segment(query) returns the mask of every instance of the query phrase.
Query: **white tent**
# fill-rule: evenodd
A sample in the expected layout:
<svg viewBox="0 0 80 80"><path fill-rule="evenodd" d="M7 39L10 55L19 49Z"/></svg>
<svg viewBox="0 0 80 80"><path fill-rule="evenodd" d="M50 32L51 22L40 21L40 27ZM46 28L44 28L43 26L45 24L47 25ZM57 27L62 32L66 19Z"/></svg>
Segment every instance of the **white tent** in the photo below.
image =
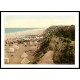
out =
<svg viewBox="0 0 80 80"><path fill-rule="evenodd" d="M24 58L21 62L21 64L26 64L30 62L27 58Z"/></svg>
<svg viewBox="0 0 80 80"><path fill-rule="evenodd" d="M8 52L10 53L14 53L15 51L15 49L13 48L9 48Z"/></svg>
<svg viewBox="0 0 80 80"><path fill-rule="evenodd" d="M32 46L31 45L30 50L35 51L36 50L36 46Z"/></svg>
<svg viewBox="0 0 80 80"><path fill-rule="evenodd" d="M33 42L31 40L30 43L31 47L33 44Z"/></svg>
<svg viewBox="0 0 80 80"><path fill-rule="evenodd" d="M20 56L23 58L29 57L28 56L25 52Z"/></svg>
<svg viewBox="0 0 80 80"><path fill-rule="evenodd" d="M19 46L15 45L14 46L15 50L18 50L19 48Z"/></svg>

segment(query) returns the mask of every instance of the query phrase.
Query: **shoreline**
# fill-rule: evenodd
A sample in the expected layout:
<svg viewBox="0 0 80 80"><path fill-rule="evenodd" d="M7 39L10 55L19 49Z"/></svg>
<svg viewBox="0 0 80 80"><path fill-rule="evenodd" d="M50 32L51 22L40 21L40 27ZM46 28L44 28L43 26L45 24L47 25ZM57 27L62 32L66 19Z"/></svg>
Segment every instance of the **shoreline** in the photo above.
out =
<svg viewBox="0 0 80 80"><path fill-rule="evenodd" d="M8 39L15 38L21 35L23 36L28 35L39 35L44 34L42 33L46 30L44 29L36 29L32 30L20 31L11 33L7 33L7 35L5 32L5 39Z"/></svg>

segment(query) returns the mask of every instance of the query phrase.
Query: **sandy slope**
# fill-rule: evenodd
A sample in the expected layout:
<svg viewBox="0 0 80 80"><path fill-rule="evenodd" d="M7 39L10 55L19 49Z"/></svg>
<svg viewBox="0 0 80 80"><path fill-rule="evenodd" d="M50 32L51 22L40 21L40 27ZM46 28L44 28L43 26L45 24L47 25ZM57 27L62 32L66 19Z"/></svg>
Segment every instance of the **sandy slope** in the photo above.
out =
<svg viewBox="0 0 80 80"><path fill-rule="evenodd" d="M53 58L52 60L53 56L53 51L47 51L47 53L45 53L45 54L40 60L38 64L53 64Z"/></svg>

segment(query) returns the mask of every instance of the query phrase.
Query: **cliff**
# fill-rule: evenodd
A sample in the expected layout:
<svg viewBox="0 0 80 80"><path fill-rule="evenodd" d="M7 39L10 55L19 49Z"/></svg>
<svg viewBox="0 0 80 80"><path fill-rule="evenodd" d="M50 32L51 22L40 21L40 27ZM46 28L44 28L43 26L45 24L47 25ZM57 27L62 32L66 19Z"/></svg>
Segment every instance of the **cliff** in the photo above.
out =
<svg viewBox="0 0 80 80"><path fill-rule="evenodd" d="M34 64L38 64L43 57L47 54L48 55L49 54L51 54L46 52L51 51L54 53L50 56L52 56L53 64L74 64L75 62L75 26L73 25L69 25L71 26L51 26L45 30L44 34L43 35L43 39L41 40L40 47L36 52L35 57L33 62ZM48 56L47 58L49 58Z"/></svg>

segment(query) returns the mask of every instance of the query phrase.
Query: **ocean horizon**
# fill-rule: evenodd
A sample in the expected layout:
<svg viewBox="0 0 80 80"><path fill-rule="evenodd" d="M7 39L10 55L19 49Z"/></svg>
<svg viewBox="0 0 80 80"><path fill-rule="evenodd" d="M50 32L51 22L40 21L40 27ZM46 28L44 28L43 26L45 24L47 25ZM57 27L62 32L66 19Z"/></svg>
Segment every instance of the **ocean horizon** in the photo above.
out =
<svg viewBox="0 0 80 80"><path fill-rule="evenodd" d="M41 28L5 28L5 33L12 33L22 31L30 30L39 29L43 29Z"/></svg>

